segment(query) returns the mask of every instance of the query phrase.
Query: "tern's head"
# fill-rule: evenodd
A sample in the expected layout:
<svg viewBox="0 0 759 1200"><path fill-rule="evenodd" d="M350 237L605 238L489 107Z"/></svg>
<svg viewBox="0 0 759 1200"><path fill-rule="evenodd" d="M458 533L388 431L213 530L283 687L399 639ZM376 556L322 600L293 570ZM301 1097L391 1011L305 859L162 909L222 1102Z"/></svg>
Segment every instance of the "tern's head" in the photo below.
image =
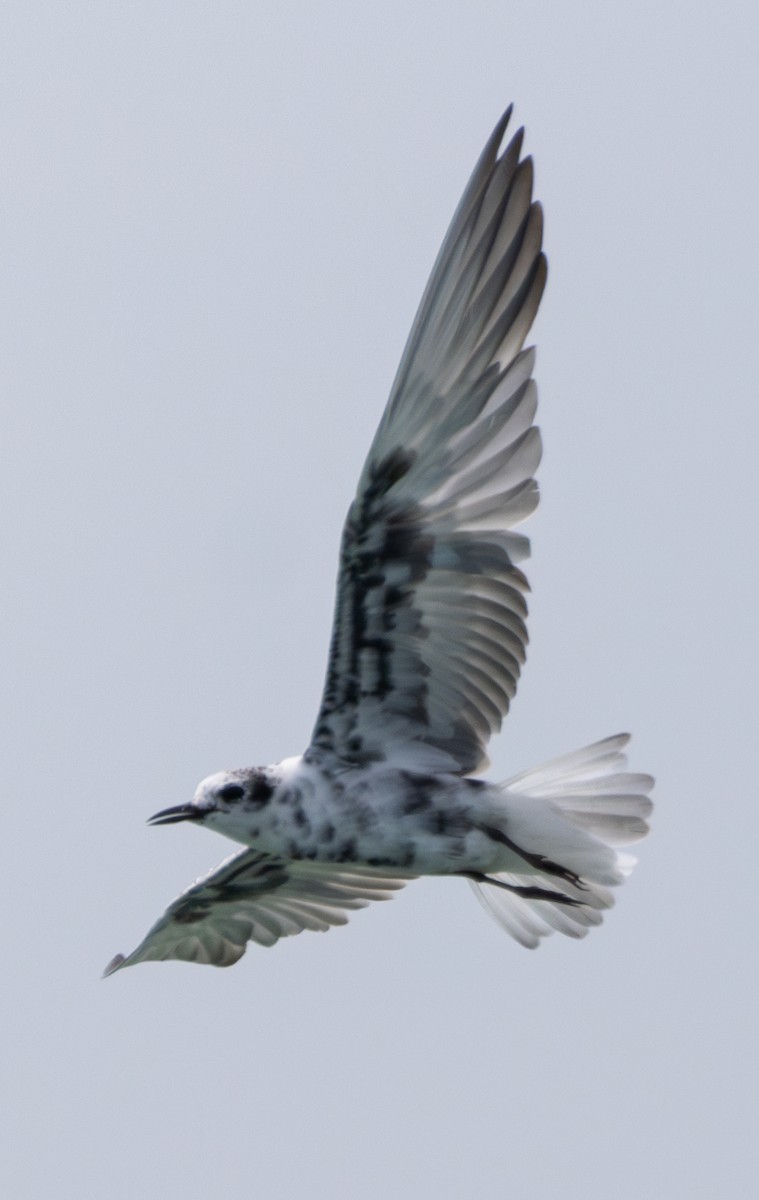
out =
<svg viewBox="0 0 759 1200"><path fill-rule="evenodd" d="M187 820L203 823L207 818L243 810L254 810L271 797L272 789L261 771L254 769L215 773L201 782L191 803L162 810L149 819L149 823L155 825L169 824Z"/></svg>

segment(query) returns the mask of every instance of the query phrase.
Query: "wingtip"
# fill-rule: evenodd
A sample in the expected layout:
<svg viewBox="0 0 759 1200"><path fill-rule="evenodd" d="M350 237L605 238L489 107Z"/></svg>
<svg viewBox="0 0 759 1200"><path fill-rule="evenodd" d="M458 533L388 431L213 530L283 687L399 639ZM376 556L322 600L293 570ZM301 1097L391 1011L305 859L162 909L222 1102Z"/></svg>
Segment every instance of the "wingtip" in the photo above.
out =
<svg viewBox="0 0 759 1200"><path fill-rule="evenodd" d="M102 978L107 978L122 967L126 960L125 956L122 954L117 954L108 964L102 974Z"/></svg>
<svg viewBox="0 0 759 1200"><path fill-rule="evenodd" d="M486 145L484 153L490 159L494 161L497 157L503 142L504 137L513 113L513 104L510 104L499 119ZM514 137L521 138L524 130L518 130Z"/></svg>

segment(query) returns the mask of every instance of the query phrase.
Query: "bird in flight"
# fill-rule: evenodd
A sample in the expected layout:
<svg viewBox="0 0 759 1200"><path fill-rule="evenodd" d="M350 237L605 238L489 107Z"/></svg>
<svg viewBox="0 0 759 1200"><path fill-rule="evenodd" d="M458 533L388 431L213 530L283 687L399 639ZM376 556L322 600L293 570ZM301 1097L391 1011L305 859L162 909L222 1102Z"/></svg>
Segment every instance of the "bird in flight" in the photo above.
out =
<svg viewBox="0 0 759 1200"><path fill-rule="evenodd" d="M483 150L439 252L345 523L341 547L335 618L321 709L306 753L269 766L224 771L203 780L191 802L161 811L150 820L159 826L186 820L222 833L244 847L176 898L131 955L114 957L105 974L140 962L173 959L228 967L242 957L250 940L269 947L283 937L346 923L348 912L391 895L419 875L456 876L469 881L486 909L521 945L532 948L553 929L577 938L599 923L635 859L618 849L646 835L653 779L626 769L627 734L617 735L500 783L476 777L487 767L486 746L508 712L525 656L528 581L518 565L529 553L529 539L513 530L538 504L535 475L542 449L535 418L534 349L523 349L546 282L541 206L532 200L533 162L522 154L523 129L503 146L511 109L506 111Z"/></svg>

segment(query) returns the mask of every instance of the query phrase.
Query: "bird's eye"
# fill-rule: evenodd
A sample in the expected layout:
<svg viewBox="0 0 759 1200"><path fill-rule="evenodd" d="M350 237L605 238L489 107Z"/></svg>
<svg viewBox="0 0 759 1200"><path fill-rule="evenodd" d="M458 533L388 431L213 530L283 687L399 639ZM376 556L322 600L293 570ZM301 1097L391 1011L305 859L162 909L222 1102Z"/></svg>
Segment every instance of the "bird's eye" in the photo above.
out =
<svg viewBox="0 0 759 1200"><path fill-rule="evenodd" d="M244 789L239 785L229 784L220 789L218 795L221 800L226 801L235 801L241 799L244 795Z"/></svg>

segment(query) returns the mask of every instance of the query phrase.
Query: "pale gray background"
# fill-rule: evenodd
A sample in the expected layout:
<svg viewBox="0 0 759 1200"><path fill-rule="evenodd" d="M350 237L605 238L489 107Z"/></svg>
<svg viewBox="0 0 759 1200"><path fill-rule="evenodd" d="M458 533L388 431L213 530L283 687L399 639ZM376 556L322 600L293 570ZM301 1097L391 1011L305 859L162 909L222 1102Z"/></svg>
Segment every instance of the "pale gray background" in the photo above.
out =
<svg viewBox="0 0 759 1200"><path fill-rule="evenodd" d="M3 810L4 1195L15 1198L388 1197L747 1197L755 1195L757 944L756 598L757 316L757 26L754 3L147 3L4 3L0 17L2 313ZM496 778L627 727L634 731L633 764L659 776L654 832L609 921L581 945L556 937L530 955L497 930L461 882L425 881L325 937L308 935L248 955L230 972L174 964L139 968L102 983L98 973L115 951L131 949L177 891L225 855L230 844L194 828L146 829L148 814L190 798L198 779L221 767L271 761L303 749L317 708L326 656L340 526L438 244L485 137L511 98L536 160L551 275L535 333L546 451L533 536L531 654L516 707L492 753Z"/></svg>

